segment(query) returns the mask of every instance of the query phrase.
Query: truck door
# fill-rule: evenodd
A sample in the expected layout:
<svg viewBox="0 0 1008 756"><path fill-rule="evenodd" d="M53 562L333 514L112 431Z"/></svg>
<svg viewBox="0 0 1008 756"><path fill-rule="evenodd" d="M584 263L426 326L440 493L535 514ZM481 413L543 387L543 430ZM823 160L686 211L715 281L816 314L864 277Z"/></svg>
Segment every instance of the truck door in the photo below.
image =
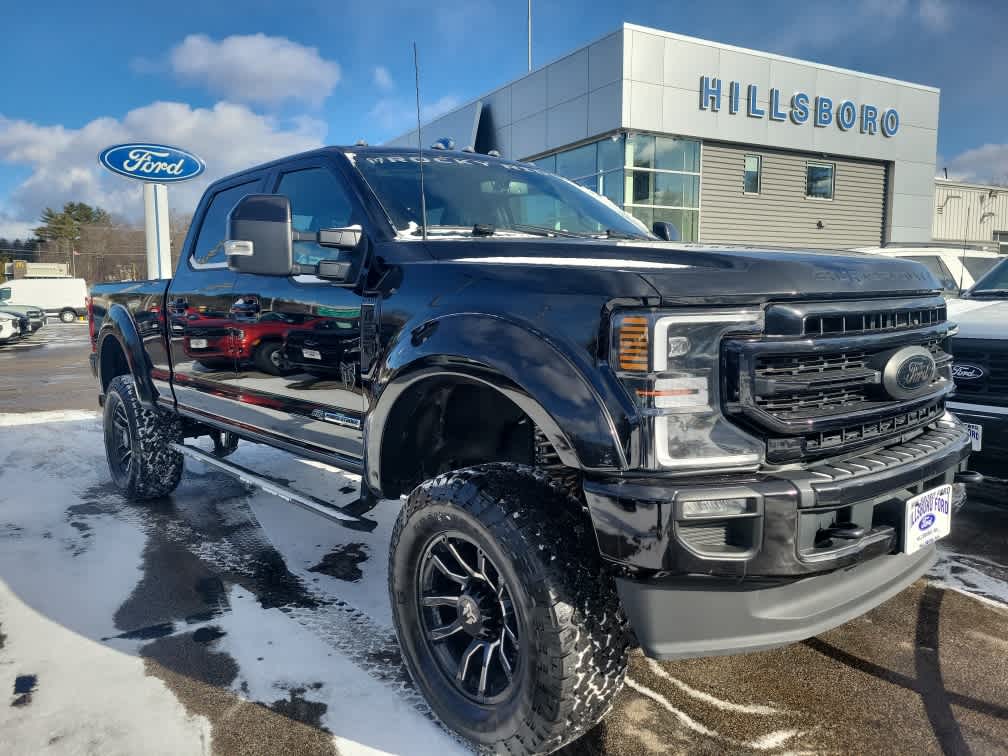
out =
<svg viewBox="0 0 1008 756"><path fill-rule="evenodd" d="M234 346L234 333L237 328L233 289L237 275L228 269L223 249L228 213L243 196L261 191L265 177L264 173L240 178L218 189L200 204L180 262L167 294L166 313L173 372L173 389L180 408L202 417L230 417L230 409L239 399L240 390L235 385L237 367Z"/></svg>
<svg viewBox="0 0 1008 756"><path fill-rule="evenodd" d="M240 421L270 435L317 447L357 462L363 458L362 429L363 408L360 363L362 297L360 291L306 274L284 278L241 274L234 289L234 304L241 310L240 325L236 322L238 370L236 384L241 390L244 404ZM289 197L294 230L306 232L363 224L339 168L324 158L285 165L271 180L271 191ZM319 260L333 258L339 253L310 242L294 242L294 260L303 265L315 265Z"/></svg>

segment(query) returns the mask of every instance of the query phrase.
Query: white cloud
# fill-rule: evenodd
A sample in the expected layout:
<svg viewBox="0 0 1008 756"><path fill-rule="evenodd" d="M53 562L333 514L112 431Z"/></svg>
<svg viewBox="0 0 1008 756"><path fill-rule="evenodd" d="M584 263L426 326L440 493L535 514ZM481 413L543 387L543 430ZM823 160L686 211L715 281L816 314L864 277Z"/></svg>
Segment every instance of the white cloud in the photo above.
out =
<svg viewBox="0 0 1008 756"><path fill-rule="evenodd" d="M98 118L75 130L0 117L0 161L28 166L31 175L11 191L5 201L6 212L0 212L0 229L34 227L44 206L60 207L67 201L81 201L102 207L115 215L136 221L142 214L140 182L118 177L100 167L96 156L106 146L120 142L143 140L177 145L193 151L206 161L208 171L197 179L169 187L169 202L173 213L190 214L207 184L219 177L271 159L321 146L327 131L326 123L307 116L283 122L254 112L244 105L222 102L211 108L195 108L180 102L157 102L128 112L122 119Z"/></svg>
<svg viewBox="0 0 1008 756"><path fill-rule="evenodd" d="M938 31L944 30L948 26L949 14L949 10L944 0L921 0L919 12L922 23L927 27L933 30Z"/></svg>
<svg viewBox="0 0 1008 756"><path fill-rule="evenodd" d="M1008 186L1008 144L986 144L981 147L970 149L950 159L947 163L950 179L961 180L983 183L997 183ZM944 165L939 163L938 168L940 173Z"/></svg>
<svg viewBox="0 0 1008 756"><path fill-rule="evenodd" d="M287 100L296 100L318 106L331 94L341 77L340 67L336 62L324 59L315 47L304 46L285 37L274 37L260 33L252 35L233 35L218 41L201 34L189 35L170 52L169 61L172 71L182 80L200 85L230 101L274 105ZM146 66L134 61L134 70Z"/></svg>
<svg viewBox="0 0 1008 756"><path fill-rule="evenodd" d="M407 98L393 97L387 97L379 100L370 111L370 117L384 133L394 136L415 128L417 115L415 102ZM431 103L421 105L421 120L426 123L457 108L461 103L460 99L453 95L446 95Z"/></svg>
<svg viewBox="0 0 1008 756"><path fill-rule="evenodd" d="M387 68L383 66L377 66L374 68L373 77L375 86L382 91L389 91L393 89L395 85Z"/></svg>
<svg viewBox="0 0 1008 756"><path fill-rule="evenodd" d="M28 239L33 238L33 229L38 226L38 223L31 223L24 221L17 221L10 217L4 212L0 211L0 239L4 239L11 241L18 239Z"/></svg>

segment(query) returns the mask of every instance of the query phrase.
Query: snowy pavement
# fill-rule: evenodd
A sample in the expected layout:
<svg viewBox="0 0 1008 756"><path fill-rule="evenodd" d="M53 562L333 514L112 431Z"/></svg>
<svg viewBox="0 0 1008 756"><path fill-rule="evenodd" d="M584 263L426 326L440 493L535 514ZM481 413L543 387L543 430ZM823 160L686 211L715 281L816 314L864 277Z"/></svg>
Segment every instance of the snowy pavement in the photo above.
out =
<svg viewBox="0 0 1008 756"><path fill-rule="evenodd" d="M164 501L141 505L122 500L108 480L98 414L66 400L58 411L60 384L50 384L22 397L17 414L0 406L0 753L439 754L469 751L433 721L403 670L392 628L385 581L388 539L400 502L382 502L372 514L379 524L373 533L353 532L244 486L220 473L189 461L180 489ZM742 656L660 663L633 656L627 686L608 719L570 750L571 754L888 752L893 753L1008 752L1008 509L971 502L958 519L931 580L923 580L867 615L803 644ZM340 504L356 498L356 477L244 442L234 456L238 463ZM86 373L86 350L59 349L67 369Z"/></svg>

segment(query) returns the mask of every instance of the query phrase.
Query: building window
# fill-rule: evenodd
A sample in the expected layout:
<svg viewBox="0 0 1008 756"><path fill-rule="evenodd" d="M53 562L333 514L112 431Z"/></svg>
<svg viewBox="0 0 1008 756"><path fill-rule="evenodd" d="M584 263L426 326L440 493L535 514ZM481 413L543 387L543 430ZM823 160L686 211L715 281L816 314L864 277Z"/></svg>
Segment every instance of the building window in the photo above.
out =
<svg viewBox="0 0 1008 756"><path fill-rule="evenodd" d="M536 166L558 174L592 190L608 199L622 209L624 204L624 135L618 134L590 144L539 158L533 162Z"/></svg>
<svg viewBox="0 0 1008 756"><path fill-rule="evenodd" d="M835 165L831 163L819 163L807 162L806 196L811 198L832 200L834 195L835 175Z"/></svg>
<svg viewBox="0 0 1008 756"><path fill-rule="evenodd" d="M761 191L761 155L746 154L744 158L743 192L746 194L759 194Z"/></svg>
<svg viewBox="0 0 1008 756"><path fill-rule="evenodd" d="M998 243L998 251L1002 254L1008 254L1008 231L993 231L993 240Z"/></svg>
<svg viewBox="0 0 1008 756"><path fill-rule="evenodd" d="M624 194L626 209L650 228L657 221L669 222L676 226L683 241L697 241L700 200L700 142L696 140L633 133L626 138L626 172Z"/></svg>

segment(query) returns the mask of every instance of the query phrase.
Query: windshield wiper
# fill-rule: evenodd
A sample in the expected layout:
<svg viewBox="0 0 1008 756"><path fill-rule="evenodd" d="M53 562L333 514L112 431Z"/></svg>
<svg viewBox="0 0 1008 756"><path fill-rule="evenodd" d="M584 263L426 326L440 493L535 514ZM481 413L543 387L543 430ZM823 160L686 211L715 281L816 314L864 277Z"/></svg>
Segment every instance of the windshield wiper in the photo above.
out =
<svg viewBox="0 0 1008 756"><path fill-rule="evenodd" d="M1000 296L1008 296L1008 288L989 288L991 289L975 290L970 292L969 297L975 297L987 295Z"/></svg>
<svg viewBox="0 0 1008 756"><path fill-rule="evenodd" d="M637 233L638 234L611 229L606 229L605 234L605 238L614 239L630 239L637 240L650 238L645 235Z"/></svg>
<svg viewBox="0 0 1008 756"><path fill-rule="evenodd" d="M548 227L517 223L513 223L505 228L544 237L558 237L577 238L581 235L564 230L559 230Z"/></svg>

